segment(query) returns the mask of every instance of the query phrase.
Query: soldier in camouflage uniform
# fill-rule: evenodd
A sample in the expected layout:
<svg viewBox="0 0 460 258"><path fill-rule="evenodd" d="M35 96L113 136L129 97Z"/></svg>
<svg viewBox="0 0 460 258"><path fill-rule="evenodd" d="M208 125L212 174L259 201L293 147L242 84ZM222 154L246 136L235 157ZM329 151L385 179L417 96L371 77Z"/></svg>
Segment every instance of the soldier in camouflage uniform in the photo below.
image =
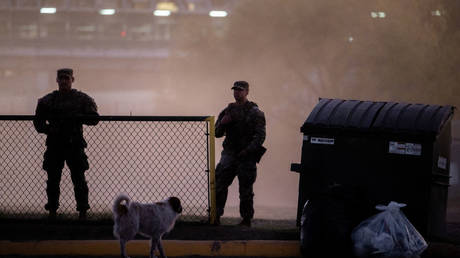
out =
<svg viewBox="0 0 460 258"><path fill-rule="evenodd" d="M80 91L71 88L74 81L73 70L68 68L58 69L56 81L59 85L59 89L52 92L39 99L37 104L34 122L35 129L39 132L47 135L46 143L47 149L44 155L43 169L47 172L48 178L46 191L48 199L45 209L49 211L49 218L54 219L59 205L59 200L60 190L59 186L63 167L65 161L71 172L71 179L73 183L75 196L80 219L85 219L87 210L90 208L88 202L88 188L85 176L85 171L89 169L88 160L84 150L88 146L83 137L83 131L82 124L95 125L99 122L97 119L91 119L83 120L77 118L80 116L99 116L97 112L97 105L91 97Z"/></svg>
<svg viewBox="0 0 460 258"><path fill-rule="evenodd" d="M265 114L259 109L256 103L248 101L247 97L249 89L249 84L245 81L236 81L233 86L235 102L229 104L219 115L215 127L215 136L218 138L226 136L223 145L223 150L221 155L221 159L216 168L216 186L217 224L220 224L220 218L223 214L228 192L228 188L231 184L237 175L239 183L240 213L242 219L240 225L251 226L251 220L254 214L253 201L254 194L253 189L253 185L256 179L257 171L256 164L264 153L265 149L262 145L266 136Z"/></svg>

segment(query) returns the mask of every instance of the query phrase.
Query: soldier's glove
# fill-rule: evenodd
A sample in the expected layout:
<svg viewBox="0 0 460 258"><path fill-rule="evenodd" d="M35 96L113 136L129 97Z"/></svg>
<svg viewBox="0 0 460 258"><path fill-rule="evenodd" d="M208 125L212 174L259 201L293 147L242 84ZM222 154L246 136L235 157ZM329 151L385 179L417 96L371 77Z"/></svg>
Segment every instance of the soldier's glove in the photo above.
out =
<svg viewBox="0 0 460 258"><path fill-rule="evenodd" d="M230 115L229 114L225 114L221 120L221 124L224 125L228 124L232 122L232 119Z"/></svg>

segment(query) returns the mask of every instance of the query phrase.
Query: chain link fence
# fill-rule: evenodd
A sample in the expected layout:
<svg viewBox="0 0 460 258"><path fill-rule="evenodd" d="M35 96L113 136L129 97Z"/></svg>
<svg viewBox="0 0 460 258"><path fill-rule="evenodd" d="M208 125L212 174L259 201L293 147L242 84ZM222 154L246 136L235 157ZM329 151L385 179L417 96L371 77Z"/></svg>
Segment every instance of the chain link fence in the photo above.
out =
<svg viewBox="0 0 460 258"><path fill-rule="evenodd" d="M135 201L147 203L162 200L170 196L176 196L181 199L183 210L181 219L190 221L207 219L210 214L210 203L209 179L210 155L214 155L212 147L210 152L210 121L207 117L145 117L101 116L99 124L95 126L84 126L84 136L89 146L85 149L91 168L85 173L88 182L90 207L88 219L102 219L111 218L111 207L113 201L119 193L126 193ZM38 134L33 127L33 116L0 116L0 218L38 218L48 215L44 207L47 201L46 192L47 175L42 166L46 135ZM77 218L76 204L69 170L66 165L62 172L59 216L73 218Z"/></svg>

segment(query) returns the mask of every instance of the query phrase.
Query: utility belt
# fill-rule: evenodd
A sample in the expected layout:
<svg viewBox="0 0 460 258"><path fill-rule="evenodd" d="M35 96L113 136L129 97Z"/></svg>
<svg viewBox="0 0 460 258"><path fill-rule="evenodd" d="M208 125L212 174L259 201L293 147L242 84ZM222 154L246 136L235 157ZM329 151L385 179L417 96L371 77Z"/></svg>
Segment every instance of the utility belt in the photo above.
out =
<svg viewBox="0 0 460 258"><path fill-rule="evenodd" d="M265 153L267 149L263 146L258 146L255 151L249 152L246 157L243 157L243 159L249 159L254 161L257 163L259 163L260 162L262 157ZM224 146L224 150L228 153L230 153L235 156L245 148L240 148L236 149L230 148Z"/></svg>
<svg viewBox="0 0 460 258"><path fill-rule="evenodd" d="M47 139L46 140L46 145L49 146L53 146L67 148L86 148L87 144L83 137L72 135L48 135Z"/></svg>

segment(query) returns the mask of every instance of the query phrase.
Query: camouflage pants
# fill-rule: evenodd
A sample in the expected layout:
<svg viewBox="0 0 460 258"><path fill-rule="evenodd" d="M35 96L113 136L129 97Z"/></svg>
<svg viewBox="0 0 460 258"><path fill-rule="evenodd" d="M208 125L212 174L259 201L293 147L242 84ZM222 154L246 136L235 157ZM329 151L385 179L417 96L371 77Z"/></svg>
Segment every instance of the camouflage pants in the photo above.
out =
<svg viewBox="0 0 460 258"><path fill-rule="evenodd" d="M44 155L43 169L47 172L48 176L46 192L48 198L48 202L45 206L45 209L50 210L57 210L59 206L60 186L61 177L64 166L65 161L71 172L71 178L74 188L74 192L78 211L85 211L89 209L88 198L88 188L85 176L85 172L89 167L88 160L83 148L56 146L48 146L48 147Z"/></svg>
<svg viewBox="0 0 460 258"><path fill-rule="evenodd" d="M252 219L254 215L253 200L254 194L253 189L253 185L256 179L257 173L256 162L251 160L246 160L240 161L233 155L222 151L221 159L216 168L216 194L217 216L221 216L223 215L228 193L228 188L232 183L235 177L238 177L239 184L240 212L241 217Z"/></svg>

